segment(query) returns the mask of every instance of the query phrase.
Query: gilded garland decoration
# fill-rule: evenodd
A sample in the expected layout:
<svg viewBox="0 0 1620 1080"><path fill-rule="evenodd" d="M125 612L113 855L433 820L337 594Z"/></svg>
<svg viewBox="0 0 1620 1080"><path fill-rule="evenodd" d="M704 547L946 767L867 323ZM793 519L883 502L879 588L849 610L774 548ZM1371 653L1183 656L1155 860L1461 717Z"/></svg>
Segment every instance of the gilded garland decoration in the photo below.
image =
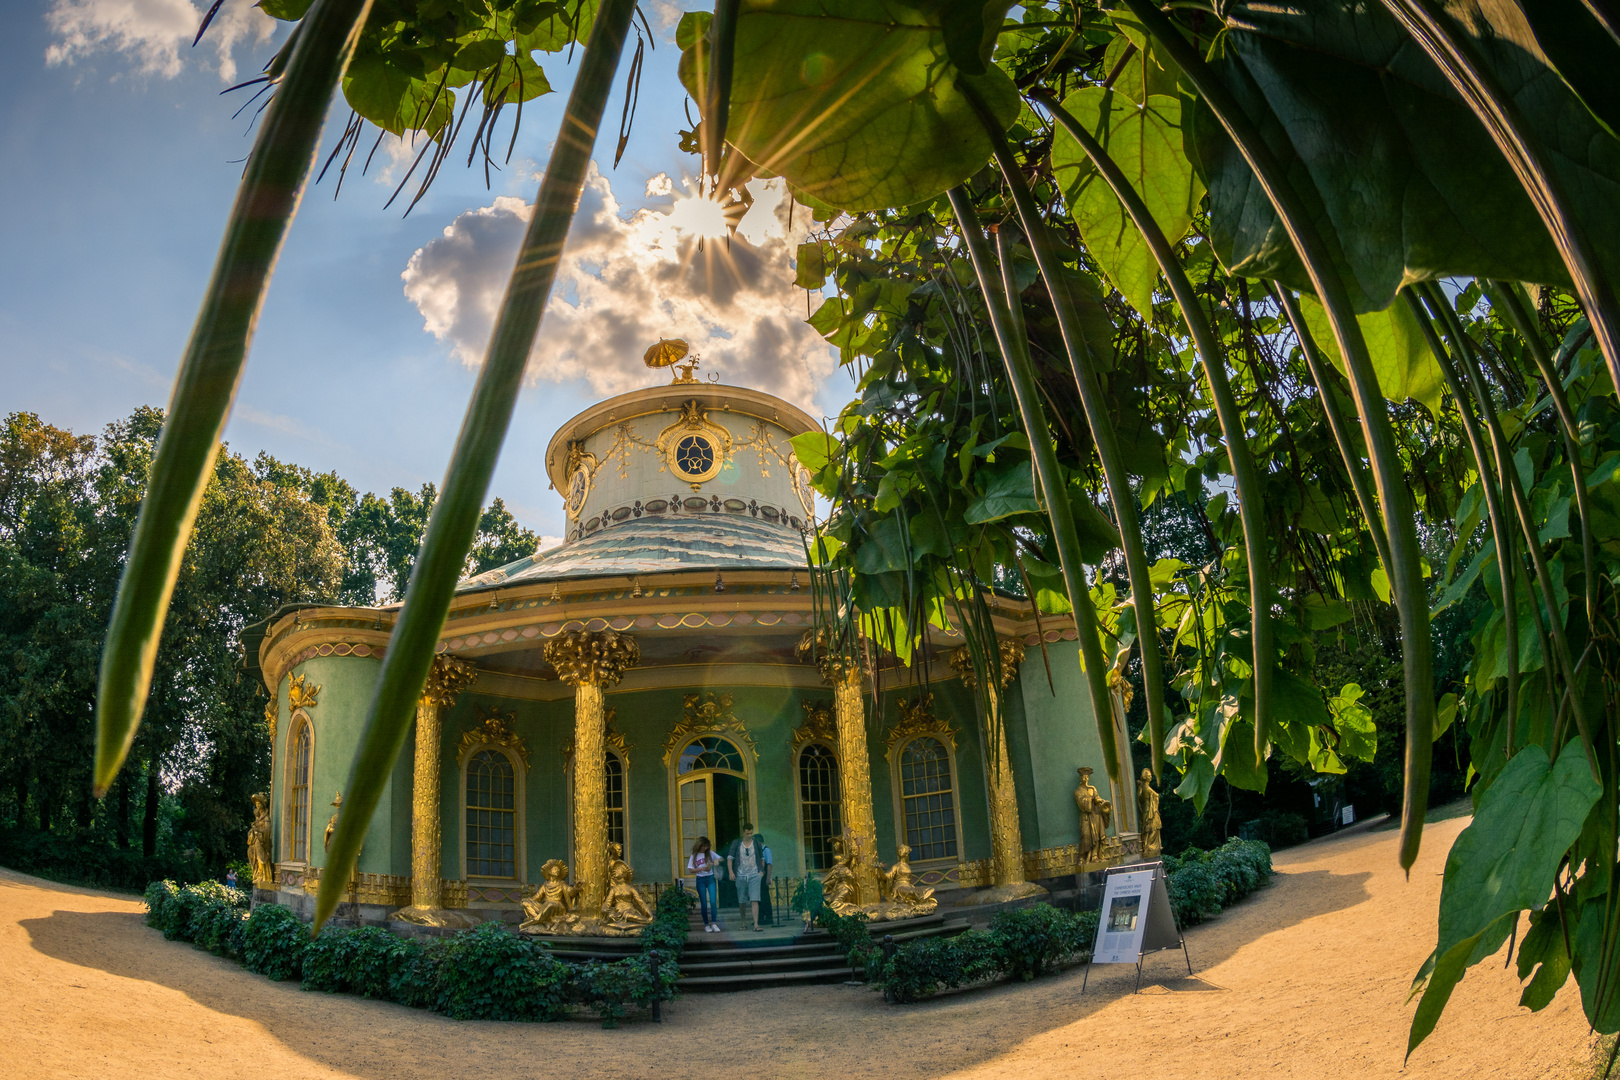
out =
<svg viewBox="0 0 1620 1080"><path fill-rule="evenodd" d="M957 749L954 731L947 722L940 720L932 710L933 696L930 692L911 699L903 699L898 703L902 718L890 727L887 736L886 760L892 761L895 749L914 738L925 735L939 738L948 744L953 756Z"/></svg>
<svg viewBox="0 0 1620 1080"><path fill-rule="evenodd" d="M745 745L757 763L759 756L758 750L744 723L732 714L732 694L703 693L691 693L684 696L682 718L672 729L664 745L662 759L667 768L680 748L684 747L696 735L710 733L726 735Z"/></svg>
<svg viewBox="0 0 1620 1080"><path fill-rule="evenodd" d="M806 743L813 741L820 741L837 747L837 733L832 704L825 702L802 701L805 714L804 720L794 729L792 735L792 752L795 757Z"/></svg>
<svg viewBox="0 0 1620 1080"><path fill-rule="evenodd" d="M475 706L474 715L476 726L463 732L458 751L458 765L464 766L469 755L476 749L483 746L493 746L509 750L521 760L526 772L529 768L529 752L524 739L513 731L511 725L516 722L516 713L491 706L487 711L481 706Z"/></svg>

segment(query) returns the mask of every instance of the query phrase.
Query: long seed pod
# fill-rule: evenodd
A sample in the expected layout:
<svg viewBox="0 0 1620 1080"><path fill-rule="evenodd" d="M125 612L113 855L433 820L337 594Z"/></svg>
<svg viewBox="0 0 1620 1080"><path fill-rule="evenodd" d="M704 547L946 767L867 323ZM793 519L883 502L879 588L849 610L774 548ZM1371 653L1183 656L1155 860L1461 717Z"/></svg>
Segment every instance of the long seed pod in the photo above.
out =
<svg viewBox="0 0 1620 1080"><path fill-rule="evenodd" d="M1581 665L1576 663L1564 630L1560 608L1528 501L1515 466L1512 450L1503 431L1486 383L1456 316L1436 295L1433 286L1429 286L1431 305L1440 309L1457 346L1456 355L1463 368L1492 442L1503 484L1519 523L1548 615L1548 625L1542 627L1541 614L1532 597L1531 613L1543 635L1551 638L1552 646L1546 659L1549 678L1554 661L1563 669L1570 703L1594 777L1602 782L1596 756L1596 745L1577 680ZM1559 748L1555 746L1548 751L1555 757Z"/></svg>
<svg viewBox="0 0 1620 1080"><path fill-rule="evenodd" d="M403 607L392 634L345 789L346 793L317 898L314 923L317 931L341 902L372 816L407 737L466 555L471 545L583 185L604 110L635 7L635 0L604 0L598 10L560 129L451 460L409 581Z"/></svg>
<svg viewBox="0 0 1620 1080"><path fill-rule="evenodd" d="M98 798L108 791L134 741L145 706L162 630L183 558L213 467L272 273L313 165L327 108L352 53L356 28L364 22L372 0L320 0L298 25L296 42L257 136L226 227L220 251L174 387L104 643L98 686L93 787Z"/></svg>
<svg viewBox="0 0 1620 1080"><path fill-rule="evenodd" d="M1272 290L1297 336L1312 379L1317 388L1325 416L1344 463L1355 495L1382 565L1388 575L1392 565L1389 553L1387 534L1379 517L1370 479L1367 474L1347 423L1340 412L1332 391L1329 372L1299 309L1297 299L1288 289L1277 286Z"/></svg>
<svg viewBox="0 0 1620 1080"><path fill-rule="evenodd" d="M1522 303L1517 290L1510 282L1483 282L1482 286L1493 307L1505 314L1522 338L1548 389L1548 393L1558 415L1574 487L1574 499L1580 521L1587 619L1590 626L1597 621L1598 570L1596 566L1591 513L1580 446L1579 426L1561 381L1536 324Z"/></svg>
<svg viewBox="0 0 1620 1080"><path fill-rule="evenodd" d="M1445 17L1426 0L1383 0L1385 6L1425 51L1484 126L1521 182L1557 247L1599 343L1616 386L1620 386L1620 304L1610 279L1565 195L1561 183L1544 147L1476 51L1452 30Z"/></svg>
<svg viewBox="0 0 1620 1080"><path fill-rule="evenodd" d="M1154 256L1181 311L1206 372L1233 471L1246 550L1251 598L1256 760L1264 760L1270 724L1272 666L1275 661L1270 613L1272 590L1262 490L1247 437L1246 426L1230 386L1223 357L1203 309L1170 242L1127 177L1098 141L1048 93L1036 95L1056 121L1081 147L1124 206ZM1162 765L1162 717L1150 713L1156 772Z"/></svg>
<svg viewBox="0 0 1620 1080"><path fill-rule="evenodd" d="M1096 613L1085 574L1072 514L1065 512L1070 504L1043 409L1039 401L1016 292L1001 292L980 221L967 194L960 187L951 189L948 195L981 289L1019 411L1030 442L1035 471L1050 515L1060 568L1074 612L1082 665L1108 775L1117 784L1129 785L1129 776L1117 776L1120 753L1112 722L1112 707L1106 680L1108 665L1102 650ZM1011 265L1003 258L1004 271Z"/></svg>
<svg viewBox="0 0 1620 1080"><path fill-rule="evenodd" d="M1507 746L1510 756L1514 745L1519 711L1520 682L1516 582L1514 570L1514 535L1503 508L1501 495L1484 440L1468 404L1469 399L1457 376L1435 329L1429 313L1409 288L1401 291L1411 309L1438 364L1457 408L1476 466L1476 471L1484 495L1492 540L1495 545L1503 598L1504 625L1508 642L1506 688L1508 724Z"/></svg>
<svg viewBox="0 0 1620 1080"><path fill-rule="evenodd" d="M1434 723L1433 655L1415 519L1386 405L1365 341L1348 300L1344 283L1314 224L1270 150L1239 105L1204 60L1151 0L1122 0L1183 71L1247 161L1283 224L1328 316L1358 408L1385 523L1391 562L1387 568L1400 620L1406 692L1407 734L1400 862L1409 872L1420 847L1428 799Z"/></svg>
<svg viewBox="0 0 1620 1080"><path fill-rule="evenodd" d="M706 89L707 101L703 110L703 163L706 180L719 181L728 123L735 45L741 0L717 0L712 27L713 46Z"/></svg>
<svg viewBox="0 0 1620 1080"><path fill-rule="evenodd" d="M999 167L1018 212L1038 268L1048 288L1085 412L1103 469L1123 548L1137 628L1146 711L1150 717L1164 715L1164 682L1153 592L1133 490L1121 457L1107 403L1102 394L1090 345L1083 334L1064 276L1064 268L1053 247L1047 227L1000 131L990 120L990 113L970 87L964 87L980 116Z"/></svg>

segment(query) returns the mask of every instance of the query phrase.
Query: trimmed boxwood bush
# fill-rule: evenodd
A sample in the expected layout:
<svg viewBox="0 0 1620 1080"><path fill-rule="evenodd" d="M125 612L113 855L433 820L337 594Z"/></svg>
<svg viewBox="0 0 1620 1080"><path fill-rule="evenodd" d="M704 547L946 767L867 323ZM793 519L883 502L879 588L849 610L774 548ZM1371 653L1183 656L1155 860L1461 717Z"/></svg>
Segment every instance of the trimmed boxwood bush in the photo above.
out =
<svg viewBox="0 0 1620 1080"><path fill-rule="evenodd" d="M1183 928L1214 918L1227 906L1240 900L1270 881L1272 873L1270 849L1264 842L1233 838L1218 848L1208 851L1190 848L1178 856L1165 856L1164 863L1167 873L1167 890L1177 918Z"/></svg>
<svg viewBox="0 0 1620 1080"><path fill-rule="evenodd" d="M970 930L951 938L927 938L902 944L890 959L880 965L874 981L881 982L890 1001L907 1004L938 991L1012 976L1026 981L1054 970L1063 963L1088 953L1094 940L1098 917L1096 912L1071 913L1044 903L1025 908L996 913L988 930Z"/></svg>
<svg viewBox="0 0 1620 1080"><path fill-rule="evenodd" d="M433 1008L454 1019L545 1021L560 1019L567 1012L574 969L551 957L549 948L531 938L512 932L500 923L485 923L448 941L444 961L438 967L438 996Z"/></svg>
<svg viewBox="0 0 1620 1080"><path fill-rule="evenodd" d="M246 921L243 931L243 962L246 967L275 981L300 978L304 956L310 944L308 928L288 907L266 904L254 910Z"/></svg>
<svg viewBox="0 0 1620 1080"><path fill-rule="evenodd" d="M359 929L334 928L309 941L304 951L302 967L302 986L305 990L348 993L366 997L387 999L393 996L392 988L397 978L414 966L422 951L422 944L416 940L403 938L386 929L372 927Z"/></svg>
<svg viewBox="0 0 1620 1080"><path fill-rule="evenodd" d="M556 958L543 940L514 933L502 923L486 923L472 931L444 939L403 938L383 928L329 928L312 940L307 926L286 906L263 904L249 914L247 893L211 881L190 887L159 880L146 888L147 922L173 940L188 940L219 954L239 959L251 970L276 980L301 979L304 990L357 994L435 1010L456 1019L550 1021L578 1007L599 1014L605 1027L614 1027L632 1010L675 998L693 896L681 889L667 889L661 894L653 923L642 931L639 955L610 963L591 961L576 966Z"/></svg>
<svg viewBox="0 0 1620 1080"><path fill-rule="evenodd" d="M145 895L148 910L147 923L162 932L167 939L192 941L210 952L235 958L240 956L242 923L248 912L249 901L247 892L212 882L181 886L170 880L149 883Z"/></svg>

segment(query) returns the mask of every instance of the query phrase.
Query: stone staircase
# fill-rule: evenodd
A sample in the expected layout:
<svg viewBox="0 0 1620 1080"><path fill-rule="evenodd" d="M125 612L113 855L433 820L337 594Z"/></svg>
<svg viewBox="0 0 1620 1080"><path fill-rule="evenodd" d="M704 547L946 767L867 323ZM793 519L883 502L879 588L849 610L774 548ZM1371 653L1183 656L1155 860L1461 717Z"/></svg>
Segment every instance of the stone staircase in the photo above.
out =
<svg viewBox="0 0 1620 1080"><path fill-rule="evenodd" d="M695 917L680 964L682 992L726 992L760 988L844 982L856 977L836 942L823 930L804 932L795 927L772 928L757 936L750 932L705 934ZM633 938L555 938L550 940L554 954L563 961L614 960L638 953L640 944ZM870 929L875 940L891 933L897 943L926 937L953 936L969 928L966 919L948 919L937 913L925 918L873 925Z"/></svg>

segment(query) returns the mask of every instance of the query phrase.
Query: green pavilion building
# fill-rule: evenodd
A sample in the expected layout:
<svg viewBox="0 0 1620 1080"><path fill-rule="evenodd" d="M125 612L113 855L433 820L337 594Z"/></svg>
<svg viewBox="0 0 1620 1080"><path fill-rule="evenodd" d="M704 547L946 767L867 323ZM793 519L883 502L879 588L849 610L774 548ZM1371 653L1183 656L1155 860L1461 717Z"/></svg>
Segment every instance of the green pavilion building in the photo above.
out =
<svg viewBox="0 0 1620 1080"><path fill-rule="evenodd" d="M613 843L643 886L681 877L694 840L704 834L721 850L749 820L768 838L777 879L815 875L831 867L836 839L873 873L907 844L916 885L935 888L942 904L992 885L1016 895L1134 849L1134 791L1104 791L1116 809L1102 847L1081 858L1075 771L1089 765L1106 789L1104 764L1068 621L1040 619L1022 598L990 597L1009 683L987 697L1005 738L989 738L973 692L952 660L963 642L941 633L914 662L930 664L925 695L916 671L887 660L868 673L805 660L800 647L813 623L805 540L815 502L789 440L821 425L790 403L758 390L699 382L687 365L674 383L619 395L581 412L554 435L542 466L567 505L564 544L460 582L409 742L369 828L351 889L361 917L454 926L475 919L517 920L548 859L565 860L587 906L601 903ZM274 757L254 874L255 897L311 913L336 797L345 783L398 608L306 607L280 614L244 641L273 700L266 709Z"/></svg>

